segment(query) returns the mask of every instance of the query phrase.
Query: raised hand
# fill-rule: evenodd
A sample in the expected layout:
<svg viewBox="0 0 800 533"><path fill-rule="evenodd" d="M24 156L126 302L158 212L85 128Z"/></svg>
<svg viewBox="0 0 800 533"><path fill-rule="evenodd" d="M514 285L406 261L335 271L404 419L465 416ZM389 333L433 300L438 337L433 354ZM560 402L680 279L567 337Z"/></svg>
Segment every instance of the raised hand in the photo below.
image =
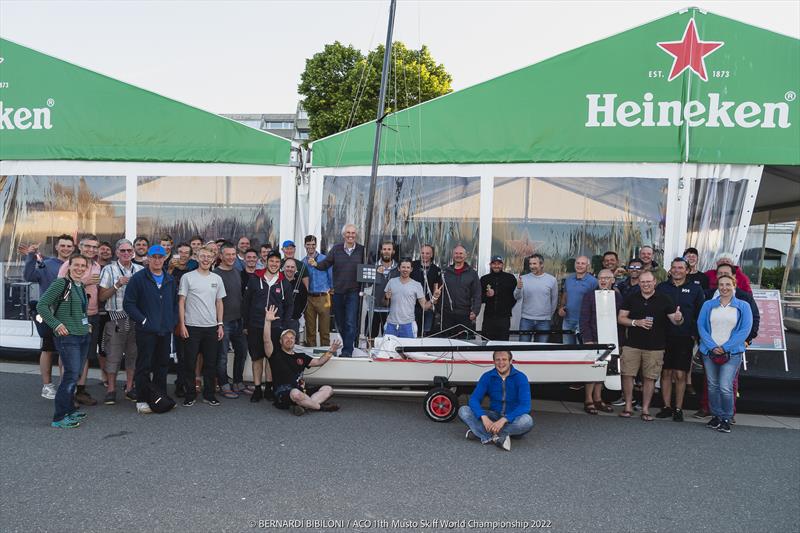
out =
<svg viewBox="0 0 800 533"><path fill-rule="evenodd" d="M490 298L494 297L495 293L495 292L491 285L489 283L487 286L486 292L486 296Z"/></svg>
<svg viewBox="0 0 800 533"><path fill-rule="evenodd" d="M522 276L521 274L518 278L517 283L517 287L518 289L522 289L523 287L523 281Z"/></svg>
<svg viewBox="0 0 800 533"><path fill-rule="evenodd" d="M273 305L265 308L266 312L265 317L265 322L272 322L281 318L277 316L277 306Z"/></svg>
<svg viewBox="0 0 800 533"><path fill-rule="evenodd" d="M331 344L329 350L327 350L331 353L336 354L341 347L342 347L342 342L339 340L334 340Z"/></svg>
<svg viewBox="0 0 800 533"><path fill-rule="evenodd" d="M389 289L384 292L385 298L386 300L390 300L392 297L392 291Z"/></svg>
<svg viewBox="0 0 800 533"><path fill-rule="evenodd" d="M676 322L680 322L683 320L683 316L680 310L680 306L677 306L676 311L673 315L673 317Z"/></svg>

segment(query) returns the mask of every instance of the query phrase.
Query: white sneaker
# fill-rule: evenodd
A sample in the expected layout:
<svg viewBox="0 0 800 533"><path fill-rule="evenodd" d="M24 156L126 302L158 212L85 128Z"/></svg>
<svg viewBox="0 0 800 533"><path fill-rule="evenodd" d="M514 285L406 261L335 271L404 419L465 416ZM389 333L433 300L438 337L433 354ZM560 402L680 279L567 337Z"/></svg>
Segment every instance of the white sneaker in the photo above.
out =
<svg viewBox="0 0 800 533"><path fill-rule="evenodd" d="M148 414L152 413L152 411L148 404L145 402L137 402L136 406L137 408L137 412L140 414Z"/></svg>
<svg viewBox="0 0 800 533"><path fill-rule="evenodd" d="M497 435L491 440L497 447L502 449L506 451L511 451L511 441L510 436L507 435L505 438L501 438Z"/></svg>
<svg viewBox="0 0 800 533"><path fill-rule="evenodd" d="M55 399L57 389L52 383L43 385L41 392L41 396L46 399L51 400Z"/></svg>

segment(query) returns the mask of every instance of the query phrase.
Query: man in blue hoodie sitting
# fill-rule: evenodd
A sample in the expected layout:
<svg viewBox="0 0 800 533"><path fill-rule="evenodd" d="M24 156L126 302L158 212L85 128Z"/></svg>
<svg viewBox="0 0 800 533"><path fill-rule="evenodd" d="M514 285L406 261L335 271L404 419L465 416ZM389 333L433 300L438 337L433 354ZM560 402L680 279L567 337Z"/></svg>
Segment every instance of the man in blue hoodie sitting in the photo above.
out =
<svg viewBox="0 0 800 533"><path fill-rule="evenodd" d="M498 350L493 353L494 368L482 375L469 401L469 405L459 408L459 416L468 427L466 438L478 438L483 445L491 443L509 452L511 448L510 437L523 435L531 430L534 423L530 415L531 405L530 386L526 375L512 367L512 352L504 350ZM480 404L487 394L490 399L490 410L484 410Z"/></svg>

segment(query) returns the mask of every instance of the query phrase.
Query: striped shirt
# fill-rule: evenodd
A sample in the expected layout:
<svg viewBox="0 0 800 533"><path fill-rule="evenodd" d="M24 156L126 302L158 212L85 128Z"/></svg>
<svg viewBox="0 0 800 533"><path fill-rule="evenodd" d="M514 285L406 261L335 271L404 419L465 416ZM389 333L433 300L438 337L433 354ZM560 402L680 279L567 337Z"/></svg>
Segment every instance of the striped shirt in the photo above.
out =
<svg viewBox="0 0 800 533"><path fill-rule="evenodd" d="M143 269L143 266L133 263L127 268L121 265L118 260L103 267L100 277L100 287L106 289L114 287L120 277L125 276L129 278L135 273ZM105 309L110 312L115 312L124 313L123 309L123 305L125 290L127 286L125 284L117 289L113 295L106 300L105 305Z"/></svg>
<svg viewBox="0 0 800 533"><path fill-rule="evenodd" d="M89 327L87 317L87 309L88 305L87 296L81 283L73 282L69 293L56 309L57 303L63 292L66 285L70 280L66 278L58 278L53 282L45 293L40 298L37 305L37 311L46 323L54 330L62 324L66 327L70 335L81 336L89 333ZM54 315L53 310L57 310Z"/></svg>

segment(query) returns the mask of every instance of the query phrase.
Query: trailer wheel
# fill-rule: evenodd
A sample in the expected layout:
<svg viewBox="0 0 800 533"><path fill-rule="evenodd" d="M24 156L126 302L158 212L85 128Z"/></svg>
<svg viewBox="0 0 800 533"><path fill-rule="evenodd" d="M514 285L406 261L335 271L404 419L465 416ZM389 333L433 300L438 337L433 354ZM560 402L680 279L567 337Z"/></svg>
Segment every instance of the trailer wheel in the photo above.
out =
<svg viewBox="0 0 800 533"><path fill-rule="evenodd" d="M456 417L458 409L458 397L450 390L442 387L438 387L430 391L425 397L424 408L426 416L436 422L448 422L452 420Z"/></svg>

